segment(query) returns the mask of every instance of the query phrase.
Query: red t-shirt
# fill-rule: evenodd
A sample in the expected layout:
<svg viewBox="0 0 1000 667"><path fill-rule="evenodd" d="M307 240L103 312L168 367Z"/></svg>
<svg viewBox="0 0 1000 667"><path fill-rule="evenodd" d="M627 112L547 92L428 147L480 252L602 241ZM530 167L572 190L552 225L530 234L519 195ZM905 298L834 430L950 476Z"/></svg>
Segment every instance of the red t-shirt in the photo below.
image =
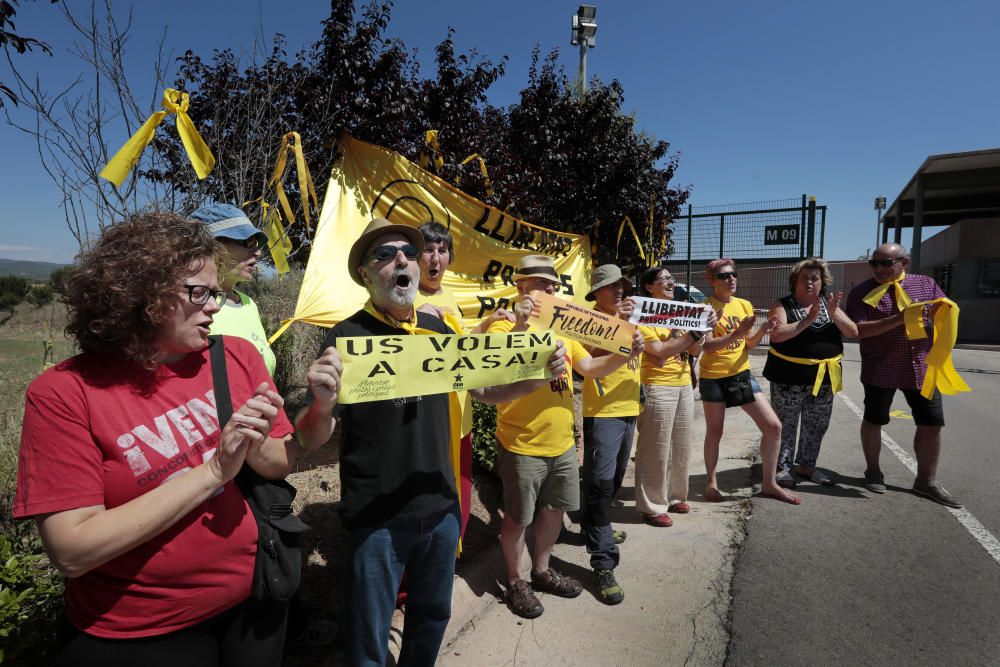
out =
<svg viewBox="0 0 1000 667"><path fill-rule="evenodd" d="M154 383L141 384L123 377L121 366L85 353L60 363L35 379L27 390L20 448L14 516L20 518L98 505L114 509L212 457L220 438L208 349L157 370ZM72 623L87 634L109 638L132 638L163 634L197 624L244 600L249 595L258 537L254 518L236 484L232 482L161 534L80 577L66 580L66 610ZM272 383L259 352L248 341L226 336L225 347L233 409L238 409L262 382ZM294 431L283 411L279 411L271 436L280 438Z"/></svg>

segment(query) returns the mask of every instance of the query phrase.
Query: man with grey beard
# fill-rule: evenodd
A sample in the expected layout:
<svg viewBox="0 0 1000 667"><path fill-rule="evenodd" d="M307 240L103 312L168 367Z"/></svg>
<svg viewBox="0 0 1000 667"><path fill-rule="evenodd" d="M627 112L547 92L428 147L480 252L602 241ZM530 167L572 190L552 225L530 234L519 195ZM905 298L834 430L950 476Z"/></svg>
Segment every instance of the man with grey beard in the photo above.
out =
<svg viewBox="0 0 1000 667"><path fill-rule="evenodd" d="M338 338L352 336L389 336L454 333L441 319L413 308L419 281L418 260L425 242L417 229L375 218L349 250L348 265L352 279L367 289L370 297L364 308L333 327L322 344L320 357L309 367L310 403L295 419L302 445L314 448L329 441L338 419L341 423L341 510L347 553L347 612L346 665L385 665L394 604L404 568L407 573L408 599L399 665L433 665L451 613L451 595L460 518L451 453L449 394L438 394L343 405L337 403L342 365L335 344ZM476 399L488 403L506 402L531 392L549 380L529 380L508 385L469 390ZM565 371L565 347L560 343L550 358L548 368L557 378Z"/></svg>

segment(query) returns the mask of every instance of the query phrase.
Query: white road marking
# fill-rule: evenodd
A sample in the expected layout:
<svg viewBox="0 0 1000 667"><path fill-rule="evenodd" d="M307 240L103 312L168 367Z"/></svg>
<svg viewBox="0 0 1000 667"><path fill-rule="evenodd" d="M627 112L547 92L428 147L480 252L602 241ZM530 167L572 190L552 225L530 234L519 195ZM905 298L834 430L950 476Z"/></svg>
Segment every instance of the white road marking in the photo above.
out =
<svg viewBox="0 0 1000 667"><path fill-rule="evenodd" d="M966 508L956 509L941 506L955 517L958 521L998 564L1000 564L1000 541L977 519ZM883 429L881 433L881 441L911 473L916 475L917 469L917 462L893 440ZM842 390L838 395L859 419L863 419L863 410L848 397Z"/></svg>

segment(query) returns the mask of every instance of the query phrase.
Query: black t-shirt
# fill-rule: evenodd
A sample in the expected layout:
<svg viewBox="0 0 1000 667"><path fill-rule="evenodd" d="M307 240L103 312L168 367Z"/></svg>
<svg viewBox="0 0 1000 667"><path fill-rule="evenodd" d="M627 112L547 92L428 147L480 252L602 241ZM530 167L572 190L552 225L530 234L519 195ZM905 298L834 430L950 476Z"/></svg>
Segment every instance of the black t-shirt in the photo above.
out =
<svg viewBox="0 0 1000 667"><path fill-rule="evenodd" d="M824 300L816 321L796 336L780 343L772 342L771 347L782 354L792 357L816 359L827 359L843 353L843 343L841 334L827 312ZM797 364L768 354L763 374L771 382L793 385L814 385L818 366ZM793 296L789 295L778 300L786 312L787 323L794 323L807 318L808 309L801 305ZM822 381L824 385L830 385L830 377L827 373Z"/></svg>
<svg viewBox="0 0 1000 667"><path fill-rule="evenodd" d="M334 415L342 424L340 467L342 490L342 514L344 525L350 527L376 526L394 518L422 518L446 509L457 501L450 450L449 396L445 394L430 395L336 406ZM401 331L382 322L362 310L331 328L320 350L332 346L339 337L399 335ZM437 317L418 311L418 327L445 334L455 333Z"/></svg>

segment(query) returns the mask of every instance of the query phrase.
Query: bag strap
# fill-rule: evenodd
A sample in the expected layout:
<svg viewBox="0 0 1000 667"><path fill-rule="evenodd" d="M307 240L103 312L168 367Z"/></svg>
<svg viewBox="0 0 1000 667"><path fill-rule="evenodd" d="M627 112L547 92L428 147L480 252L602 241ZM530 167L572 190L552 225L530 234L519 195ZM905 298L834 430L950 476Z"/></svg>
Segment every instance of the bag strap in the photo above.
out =
<svg viewBox="0 0 1000 667"><path fill-rule="evenodd" d="M219 420L220 431L229 421L233 412L225 355L224 343L222 335L209 335L210 346L209 353L217 409Z"/></svg>

